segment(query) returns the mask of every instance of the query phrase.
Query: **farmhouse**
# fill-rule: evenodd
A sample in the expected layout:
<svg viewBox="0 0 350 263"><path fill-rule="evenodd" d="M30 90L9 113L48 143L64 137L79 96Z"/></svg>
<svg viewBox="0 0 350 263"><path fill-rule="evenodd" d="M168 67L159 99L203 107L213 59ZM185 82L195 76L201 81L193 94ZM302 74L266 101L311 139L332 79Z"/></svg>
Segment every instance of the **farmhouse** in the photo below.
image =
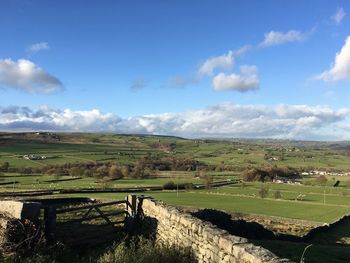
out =
<svg viewBox="0 0 350 263"><path fill-rule="evenodd" d="M274 183L280 183L295 184L301 184L301 180L295 179L293 179L285 177L276 176L273 180Z"/></svg>
<svg viewBox="0 0 350 263"><path fill-rule="evenodd" d="M47 157L43 155L44 156L40 156L31 154L29 155L23 155L23 158L27 160L43 160L47 159Z"/></svg>

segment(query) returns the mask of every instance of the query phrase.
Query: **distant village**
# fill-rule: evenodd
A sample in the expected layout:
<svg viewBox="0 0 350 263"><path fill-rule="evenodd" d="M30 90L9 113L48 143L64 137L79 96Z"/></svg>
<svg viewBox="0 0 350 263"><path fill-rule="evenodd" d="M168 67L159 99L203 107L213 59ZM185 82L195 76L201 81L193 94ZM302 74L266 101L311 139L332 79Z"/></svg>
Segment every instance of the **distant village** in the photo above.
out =
<svg viewBox="0 0 350 263"><path fill-rule="evenodd" d="M303 172L302 171L301 175L306 176L318 175L329 176L350 176L350 171L346 172L337 172L329 171L325 171L313 170L315 171Z"/></svg>

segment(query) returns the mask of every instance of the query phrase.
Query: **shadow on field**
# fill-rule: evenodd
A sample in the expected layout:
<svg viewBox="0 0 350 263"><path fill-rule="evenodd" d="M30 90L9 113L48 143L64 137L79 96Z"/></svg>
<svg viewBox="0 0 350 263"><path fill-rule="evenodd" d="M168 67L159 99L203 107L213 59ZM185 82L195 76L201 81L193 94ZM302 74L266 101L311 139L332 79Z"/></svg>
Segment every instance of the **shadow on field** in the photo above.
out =
<svg viewBox="0 0 350 263"><path fill-rule="evenodd" d="M114 242L121 241L125 236L124 227L114 227L108 224L72 224L58 223L56 227L56 237L58 241L71 248L78 249L83 249L92 248L98 246L104 247L109 245Z"/></svg>
<svg viewBox="0 0 350 263"><path fill-rule="evenodd" d="M234 235L251 239L258 239L256 240L265 239L271 240L291 238L292 239L295 237L291 235L281 234L277 235L272 231L267 229L262 225L258 223L254 222L248 222L242 219L236 220L232 219L231 215L224 212L212 209L204 209L192 213L192 215L202 220L210 222L218 227L227 231L231 234Z"/></svg>
<svg viewBox="0 0 350 263"><path fill-rule="evenodd" d="M211 209L204 209L192 213L192 215L200 219L210 222L218 227L227 231L233 235L248 238L253 244L261 246L269 250L281 258L287 258L299 263L304 250L309 244L313 244L305 254L305 262L310 263L342 263L349 262L350 254L350 216L345 216L333 224L317 227L313 229L307 234L302 237L284 234L278 234L265 228L264 226L255 222L247 222L243 220L235 220L231 218L231 215L224 212Z"/></svg>
<svg viewBox="0 0 350 263"><path fill-rule="evenodd" d="M74 178L69 178L57 179L49 180L39 181L42 183L56 183L69 181L73 181L82 179L82 177L76 177Z"/></svg>

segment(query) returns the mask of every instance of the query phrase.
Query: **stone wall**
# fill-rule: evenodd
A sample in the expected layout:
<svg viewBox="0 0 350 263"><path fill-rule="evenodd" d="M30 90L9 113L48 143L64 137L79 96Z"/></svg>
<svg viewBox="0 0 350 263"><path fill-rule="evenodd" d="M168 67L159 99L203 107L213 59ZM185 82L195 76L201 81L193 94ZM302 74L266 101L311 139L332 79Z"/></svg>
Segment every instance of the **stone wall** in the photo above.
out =
<svg viewBox="0 0 350 263"><path fill-rule="evenodd" d="M32 236L35 231L35 225L38 221L40 210L40 203L31 202L9 201L0 201L0 251L8 247L12 247L13 244L23 243L24 246L23 240L28 240Z"/></svg>
<svg viewBox="0 0 350 263"><path fill-rule="evenodd" d="M33 220L31 221L37 220L40 212L40 203L36 202L32 202L12 201L0 201L0 213L7 216L8 217L21 220L24 219Z"/></svg>
<svg viewBox="0 0 350 263"><path fill-rule="evenodd" d="M271 252L261 247L256 246L250 243L247 239L236 236L230 235L227 231L219 229L210 223L204 222L194 217L187 213L179 211L177 208L169 206L155 200L145 199L143 202L143 211L145 215L144 225L146 228L153 229L155 236L157 242L177 245L183 247L190 247L198 260L199 263L209 262L212 263L220 262L241 263L263 263L272 262L270 263L292 262L286 259L280 259Z"/></svg>

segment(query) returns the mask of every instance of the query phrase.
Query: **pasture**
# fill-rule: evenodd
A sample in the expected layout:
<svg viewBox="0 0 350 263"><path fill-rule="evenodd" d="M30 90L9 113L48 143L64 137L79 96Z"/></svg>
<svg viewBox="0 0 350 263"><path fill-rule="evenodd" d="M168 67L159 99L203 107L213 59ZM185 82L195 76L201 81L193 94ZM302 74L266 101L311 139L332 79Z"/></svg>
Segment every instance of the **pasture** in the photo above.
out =
<svg viewBox="0 0 350 263"><path fill-rule="evenodd" d="M25 134L0 134L0 163L8 162L13 167L32 167L79 162L102 162L111 161L122 164L128 164L136 162L140 157L152 154L162 157L166 156L189 157L208 165L227 165L234 166L238 171L247 167L259 167L263 165L276 165L282 167L290 166L296 168L303 168L312 167L320 169L350 170L350 156L346 153L350 148L349 143L326 143L279 141L272 140L268 141L250 140L252 141L230 140L225 141L217 140L190 140L177 137L106 134L43 134L27 133ZM44 160L27 160L22 157L29 154L42 155L48 158Z"/></svg>
<svg viewBox="0 0 350 263"><path fill-rule="evenodd" d="M347 181L343 180L339 187L325 186L312 186L266 183L241 183L228 186L199 190L166 191L148 192L144 193L171 204L196 208L210 208L233 212L249 213L267 215L306 220L322 223L329 223L335 221L342 216L350 213L350 188L347 187ZM201 184L202 180L198 178L191 177L190 174L179 176L175 176L171 177L171 172L168 177L164 177L145 179L124 179L107 182L96 182L94 178L73 178L69 176L61 177L57 182L53 176L32 175L24 176L7 174L1 177L1 183L8 182L18 182L13 184L0 185L2 191L8 191L52 189L106 188L146 187L149 186L162 186L172 180L175 184L188 183ZM114 199L125 195L125 193L99 193L97 194L89 194L89 197L109 199ZM269 189L266 197L262 198L258 195L261 188ZM280 197L275 199L275 192L280 191ZM224 176L217 176L221 179Z"/></svg>
<svg viewBox="0 0 350 263"><path fill-rule="evenodd" d="M26 133L24 134L0 134L0 165L8 162L10 170L6 172L0 172L0 192L12 192L30 190L98 188L97 189L163 186L171 181L175 184L205 184L204 177L200 178L196 170L153 170L148 178L125 178L109 180L102 180L91 176L51 175L40 173L13 172L10 168L40 168L49 166L82 163L93 163L97 164L112 163L118 165L135 165L141 158L149 156L157 158L185 158L194 160L203 166L211 167L205 174L212 176L214 182L220 180L238 180L242 170L254 167L258 168L266 166L291 167L300 170L305 169L331 171L335 174L327 177L327 182L317 183L314 176L304 176L301 185L252 182L238 183L222 187L212 187L205 189L168 190L137 193L151 196L166 203L192 209L209 208L225 211L229 213L243 213L304 220L320 225L334 222L343 216L350 214L350 176L336 176L336 172L350 172L350 143L302 142L267 140L189 140L176 137L102 134L42 134ZM350 254L348 247L339 247L338 244L350 245L350 234L347 226L337 227L332 233L318 237L317 244L310 248L307 262L328 262L332 259L336 262L343 262ZM298 261L300 255L307 244L282 241L274 241L260 240L255 242L269 249L278 255ZM59 197L68 196L87 197L110 200L124 198L128 193L120 193L58 194ZM24 155L46 156L41 160L24 159ZM340 182L337 187L333 187L336 181ZM266 195L260 196L263 188ZM318 261L320 254L324 261Z"/></svg>

